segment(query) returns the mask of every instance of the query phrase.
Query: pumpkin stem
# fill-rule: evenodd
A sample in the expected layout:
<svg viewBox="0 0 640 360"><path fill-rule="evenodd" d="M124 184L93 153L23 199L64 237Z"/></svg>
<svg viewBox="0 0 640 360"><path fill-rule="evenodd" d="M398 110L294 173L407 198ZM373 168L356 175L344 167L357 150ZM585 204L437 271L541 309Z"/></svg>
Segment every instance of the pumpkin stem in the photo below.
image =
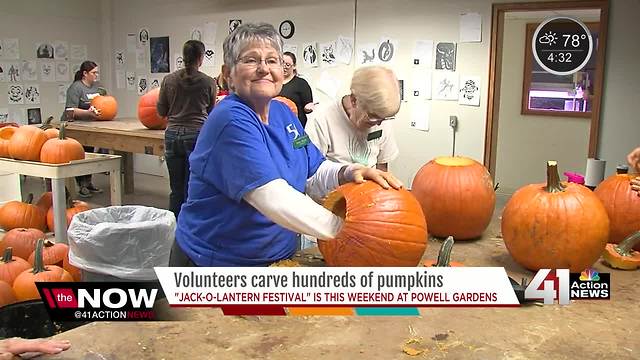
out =
<svg viewBox="0 0 640 360"><path fill-rule="evenodd" d="M2 258L2 263L8 263L12 261L13 261L12 257L12 247L7 247L4 252L4 254Z"/></svg>
<svg viewBox="0 0 640 360"><path fill-rule="evenodd" d="M37 242L34 257L34 263L32 272L33 274L37 274L42 272L49 271L48 270L44 264L43 257L43 251L45 240L40 238Z"/></svg>
<svg viewBox="0 0 640 360"><path fill-rule="evenodd" d="M560 192L564 191L566 187L561 183L557 167L557 161L547 161L547 182L546 191L552 193Z"/></svg>
<svg viewBox="0 0 640 360"><path fill-rule="evenodd" d="M436 267L450 267L450 261L452 248L454 244L454 240L453 236L448 236L442 245L439 251L437 260Z"/></svg>
<svg viewBox="0 0 640 360"><path fill-rule="evenodd" d="M53 127L50 124L53 119L53 116L50 116L46 119L45 119L39 129L46 130Z"/></svg>
<svg viewBox="0 0 640 360"><path fill-rule="evenodd" d="M59 130L59 134L58 138L61 140L64 140L65 138L65 132L66 122L61 122Z"/></svg>
<svg viewBox="0 0 640 360"><path fill-rule="evenodd" d="M631 252L633 247L640 242L640 231L636 231L638 232L633 233L627 237L619 244L614 246L615 251L621 256L626 257L632 256Z"/></svg>
<svg viewBox="0 0 640 360"><path fill-rule="evenodd" d="M25 203L30 204L32 204L34 197L33 193L29 193L25 202Z"/></svg>

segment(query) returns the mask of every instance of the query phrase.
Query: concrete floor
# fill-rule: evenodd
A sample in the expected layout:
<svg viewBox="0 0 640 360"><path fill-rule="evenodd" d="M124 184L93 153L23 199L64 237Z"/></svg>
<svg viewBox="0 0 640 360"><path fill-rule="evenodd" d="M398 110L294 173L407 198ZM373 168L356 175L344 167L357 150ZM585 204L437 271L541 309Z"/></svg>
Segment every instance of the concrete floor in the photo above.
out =
<svg viewBox="0 0 640 360"><path fill-rule="evenodd" d="M404 359L417 358L440 359L525 359L529 360L590 359L640 359L640 343L637 335L640 331L638 272L613 271L598 262L594 266L599 272L611 272L612 290L611 301L578 301L566 306L529 306L518 308L422 308L420 317L245 317L223 316L218 309L184 309L179 311L193 320L177 322L93 323L55 336L72 341L72 348L62 355L43 357L47 359L289 359ZM532 273L513 263L500 237L500 213L506 199L500 196L493 220L483 237L476 241L455 243L452 260L465 262L469 266L504 266L513 278L532 277ZM166 207L168 188L165 179L137 174L136 195L125 196L125 203ZM418 338L419 342L410 345L424 352L416 356L408 356L401 350L407 340ZM439 241L431 239L425 258L435 258L439 246ZM91 199L93 204L108 205L108 200L104 194ZM107 189L108 177L97 174L95 183Z"/></svg>

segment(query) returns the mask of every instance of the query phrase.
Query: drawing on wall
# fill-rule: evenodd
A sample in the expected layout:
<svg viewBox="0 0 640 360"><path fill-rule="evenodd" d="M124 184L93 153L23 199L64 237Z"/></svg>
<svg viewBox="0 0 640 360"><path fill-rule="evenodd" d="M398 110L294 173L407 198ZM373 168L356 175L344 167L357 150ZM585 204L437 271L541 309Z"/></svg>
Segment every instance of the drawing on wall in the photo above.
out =
<svg viewBox="0 0 640 360"><path fill-rule="evenodd" d="M150 90L161 87L160 86L161 80L157 78L152 78L149 86L149 90Z"/></svg>
<svg viewBox="0 0 640 360"><path fill-rule="evenodd" d="M67 60L68 54L69 53L68 48L69 50L68 43L65 41L57 40L53 42L54 52L55 58L58 59Z"/></svg>
<svg viewBox="0 0 640 360"><path fill-rule="evenodd" d="M304 64L308 67L318 67L318 62L317 45L314 41L313 43L307 43L303 45L303 58Z"/></svg>
<svg viewBox="0 0 640 360"><path fill-rule="evenodd" d="M174 56L174 66L175 64L174 70L178 70L184 68L184 61L182 55L179 53L175 53Z"/></svg>
<svg viewBox="0 0 640 360"><path fill-rule="evenodd" d="M202 40L200 40L204 43L215 43L216 41L217 29L217 23L210 21L208 21L204 23L202 33Z"/></svg>
<svg viewBox="0 0 640 360"><path fill-rule="evenodd" d="M215 65L215 49L214 51L215 45L213 44L205 44L205 51L204 56L203 67L214 67Z"/></svg>
<svg viewBox="0 0 640 360"><path fill-rule="evenodd" d="M28 109L27 110L27 117L28 123L29 125L36 124L40 124L42 123L41 118L41 112L40 108L30 108Z"/></svg>
<svg viewBox="0 0 640 360"><path fill-rule="evenodd" d="M139 69L144 69L146 66L146 53L145 48L137 48L136 51L136 68Z"/></svg>
<svg viewBox="0 0 640 360"><path fill-rule="evenodd" d="M58 103L61 104L65 104L66 102L66 97L67 85L65 84L58 84L57 89L58 99Z"/></svg>
<svg viewBox="0 0 640 360"><path fill-rule="evenodd" d="M12 84L8 86L8 104L23 104L24 102L24 89L22 84Z"/></svg>
<svg viewBox="0 0 640 360"><path fill-rule="evenodd" d="M126 72L126 84L127 90L135 90L136 88L136 80L135 73L133 72Z"/></svg>
<svg viewBox="0 0 640 360"><path fill-rule="evenodd" d="M74 60L86 60L88 56L87 53L87 49L86 45L72 44L70 49L70 58Z"/></svg>
<svg viewBox="0 0 640 360"><path fill-rule="evenodd" d="M456 43L450 42L439 42L436 46L436 69L441 70L446 70L455 71L456 63Z"/></svg>
<svg viewBox="0 0 640 360"><path fill-rule="evenodd" d="M437 100L458 100L458 77L457 73L448 71L436 71L433 75L433 98Z"/></svg>
<svg viewBox="0 0 640 360"><path fill-rule="evenodd" d="M229 33L233 32L236 28L242 24L242 20L240 19L230 19L229 22Z"/></svg>
<svg viewBox="0 0 640 360"><path fill-rule="evenodd" d="M0 82L6 82L8 81L6 76L7 66L5 63L0 62Z"/></svg>
<svg viewBox="0 0 640 360"><path fill-rule="evenodd" d="M279 32L281 36L285 39L289 39L294 36L295 31L295 27L294 23L290 20L285 20L279 24Z"/></svg>
<svg viewBox="0 0 640 360"><path fill-rule="evenodd" d="M70 66L70 74L75 74L80 69L81 65L81 63L71 63Z"/></svg>
<svg viewBox="0 0 640 360"><path fill-rule="evenodd" d="M23 60L22 62L21 75L22 81L37 81L37 65L36 61L30 60Z"/></svg>
<svg viewBox="0 0 640 360"><path fill-rule="evenodd" d="M19 64L20 63L11 63L7 64L8 69L7 72L7 77L10 83L11 82L20 82L21 80L21 70Z"/></svg>
<svg viewBox="0 0 640 360"><path fill-rule="evenodd" d="M358 65L372 65L378 62L376 53L378 48L376 45L376 44L370 43L366 44L358 45L357 56Z"/></svg>
<svg viewBox="0 0 640 360"><path fill-rule="evenodd" d="M3 39L2 43L3 47L3 58L6 59L13 59L11 60L19 59L19 40L17 39Z"/></svg>
<svg viewBox="0 0 640 360"><path fill-rule="evenodd" d="M8 122L9 117L9 113L8 108L0 108L0 123L7 122Z"/></svg>
<svg viewBox="0 0 640 360"><path fill-rule="evenodd" d="M464 76L460 78L459 104L464 105L476 106L480 106L480 76Z"/></svg>
<svg viewBox="0 0 640 360"><path fill-rule="evenodd" d="M150 44L151 73L169 73L169 37L152 37L150 40Z"/></svg>
<svg viewBox="0 0 640 360"><path fill-rule="evenodd" d="M348 65L350 64L353 53L354 42L353 38L344 37L339 35L336 41L336 49L335 53L337 62Z"/></svg>
<svg viewBox="0 0 640 360"><path fill-rule="evenodd" d="M40 96L39 85L35 84L31 84L33 85L26 85L25 88L24 95L25 103L28 104L40 104Z"/></svg>
<svg viewBox="0 0 640 360"><path fill-rule="evenodd" d="M390 39L385 39L381 41L378 47L377 54L379 60L384 63L390 62L392 61L396 51L396 42Z"/></svg>
<svg viewBox="0 0 640 360"><path fill-rule="evenodd" d="M68 82L72 79L70 79L69 64L68 62L56 62L55 67L55 80L57 81L64 82Z"/></svg>
<svg viewBox="0 0 640 360"><path fill-rule="evenodd" d="M192 40L202 41L203 37L201 28L197 27L196 27L191 30L191 31L189 39Z"/></svg>
<svg viewBox="0 0 640 360"><path fill-rule="evenodd" d="M138 95L143 95L147 92L148 88L148 81L146 77L144 76L140 76L138 77L137 86L137 91Z"/></svg>
<svg viewBox="0 0 640 360"><path fill-rule="evenodd" d="M36 57L40 59L53 59L54 57L54 49L52 45L48 43L37 43L36 46Z"/></svg>
<svg viewBox="0 0 640 360"><path fill-rule="evenodd" d="M47 82L51 82L55 81L55 71L53 67L53 63L51 62L41 62L40 65L40 74L41 80Z"/></svg>
<svg viewBox="0 0 640 360"><path fill-rule="evenodd" d="M323 43L319 45L321 58L321 66L336 66L336 61L335 50L336 46L335 42L329 42L327 43Z"/></svg>
<svg viewBox="0 0 640 360"><path fill-rule="evenodd" d="M125 52L122 50L116 50L114 56L115 64L116 68L121 68L125 66Z"/></svg>
<svg viewBox="0 0 640 360"><path fill-rule="evenodd" d="M149 41L149 30L145 28L141 28L138 34L138 47L142 47L146 46Z"/></svg>

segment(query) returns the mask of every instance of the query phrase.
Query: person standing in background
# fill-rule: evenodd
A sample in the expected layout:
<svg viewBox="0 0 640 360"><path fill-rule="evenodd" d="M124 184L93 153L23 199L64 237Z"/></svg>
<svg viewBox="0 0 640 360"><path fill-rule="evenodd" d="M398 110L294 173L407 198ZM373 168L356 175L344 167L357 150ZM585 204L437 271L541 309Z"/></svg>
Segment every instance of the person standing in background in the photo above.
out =
<svg viewBox="0 0 640 360"><path fill-rule="evenodd" d="M169 174L171 192L169 202L169 209L177 218L182 205L187 197L190 170L189 157L193 151L201 128L214 106L217 91L215 80L209 76L199 71L204 59L205 45L199 40L188 40L183 47L183 56L185 68L175 71L164 78L161 85L157 107L158 115L168 117L168 124L165 134L165 158Z"/></svg>
<svg viewBox="0 0 640 360"><path fill-rule="evenodd" d="M284 77L282 89L279 95L287 98L293 101L296 105L298 118L303 127L306 125L307 119L307 113L310 113L313 109L313 102L312 91L307 81L298 76L296 65L296 58L294 54L290 52L283 52L283 67Z"/></svg>
<svg viewBox="0 0 640 360"><path fill-rule="evenodd" d="M638 176L640 173L640 147L637 147L628 154L627 159L632 171L632 173L637 176L631 180L631 186L632 190L636 191L639 197L640 195L640 176Z"/></svg>

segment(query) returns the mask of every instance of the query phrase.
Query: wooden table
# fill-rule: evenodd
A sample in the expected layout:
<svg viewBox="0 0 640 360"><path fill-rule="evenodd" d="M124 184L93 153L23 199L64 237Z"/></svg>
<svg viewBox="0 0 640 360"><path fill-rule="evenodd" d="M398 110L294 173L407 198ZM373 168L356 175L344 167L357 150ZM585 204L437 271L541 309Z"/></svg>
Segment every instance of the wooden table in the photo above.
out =
<svg viewBox="0 0 640 360"><path fill-rule="evenodd" d="M121 172L121 157L117 155L113 155L86 153L86 158L82 160L74 161L64 164L48 164L39 162L25 161L4 158L0 158L0 168L7 172L30 176L46 178L51 179L53 200L54 218L54 225L56 229L67 229L66 214L65 179L78 176L106 172L110 172L111 205L122 205ZM55 231L55 238L57 243L67 243L67 231Z"/></svg>
<svg viewBox="0 0 640 360"><path fill-rule="evenodd" d="M125 193L133 193L134 189L133 170L133 153L153 155L160 156L164 156L164 130L152 130L148 129L136 118L117 118L112 121L76 121L68 123L66 127L66 135L75 139L84 145L108 149L123 157L124 173L124 187Z"/></svg>

